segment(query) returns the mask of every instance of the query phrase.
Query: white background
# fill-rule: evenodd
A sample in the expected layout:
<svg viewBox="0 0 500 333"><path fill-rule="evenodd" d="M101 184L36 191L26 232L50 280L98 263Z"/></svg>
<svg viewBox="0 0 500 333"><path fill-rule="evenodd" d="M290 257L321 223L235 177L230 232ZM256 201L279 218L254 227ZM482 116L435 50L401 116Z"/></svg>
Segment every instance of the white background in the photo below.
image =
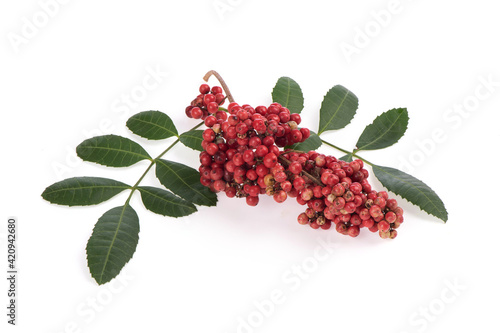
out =
<svg viewBox="0 0 500 333"><path fill-rule="evenodd" d="M10 215L18 218L19 243L18 326L6 325L6 279L0 284L1 326L20 332L131 332L141 330L156 332L406 332L497 331L500 293L498 264L499 242L497 159L500 89L498 32L500 23L494 1L481 0L465 2L401 0L395 8L390 1L266 1L262 0L180 1L32 1L2 2L0 9L1 34L0 89L2 167L1 212L2 270L6 271L5 223ZM91 279L86 266L85 246L96 220L108 209L124 204L127 192L97 206L74 208L51 205L39 197L45 187L64 178L89 175L115 178L133 184L147 166L144 161L128 169L114 169L77 161L73 149L87 137L107 133L124 135L140 142L155 156L172 141L151 143L130 134L123 125L128 117L143 110L162 110L170 115L181 133L197 123L184 117L184 108L196 94L203 75L210 69L220 71L239 103L270 104L272 87L280 76L290 76L300 84L305 96L304 125L316 131L322 97L333 85L342 84L356 94L361 102L356 117L345 129L325 135L325 139L351 150L363 128L382 112L395 107L407 107L411 118L406 136L396 145L383 151L363 153L365 158L376 163L403 169L430 185L444 200L450 216L446 225L399 198L406 214L397 240L384 240L365 230L355 239L330 231L315 230L298 224L295 217L304 209L292 199L280 205L265 197L257 207L247 207L243 201L220 196L218 207L201 207L197 214L181 219L163 218L144 209L137 194L131 202L141 220L140 240L135 255L115 282L100 287ZM197 168L197 153L179 145L166 156ZM150 71L161 71L153 88L146 91L142 86ZM348 43L357 52L347 56L342 50ZM270 305L271 294L281 294L278 304ZM327 147L320 147L322 153L342 155ZM144 184L157 184L152 172ZM319 245L323 243L331 244L330 253ZM383 189L373 178L373 187Z"/></svg>

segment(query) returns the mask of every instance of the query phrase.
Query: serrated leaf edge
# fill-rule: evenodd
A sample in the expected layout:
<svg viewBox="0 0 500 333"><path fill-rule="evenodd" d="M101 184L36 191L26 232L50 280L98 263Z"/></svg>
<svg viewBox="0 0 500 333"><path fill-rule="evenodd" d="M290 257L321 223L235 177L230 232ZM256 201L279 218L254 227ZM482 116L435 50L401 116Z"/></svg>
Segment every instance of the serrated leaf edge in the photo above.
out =
<svg viewBox="0 0 500 333"><path fill-rule="evenodd" d="M360 136L360 139L366 129L366 127L373 125L376 120L377 119L385 113L394 110L404 110L404 112L400 114L399 114L397 119L399 119L399 117L405 113L407 113L406 114L409 121L409 116L406 108L393 108L383 113L375 118L371 124L367 125ZM405 127L406 127L404 132L403 133L403 134L399 139L389 146L383 148L385 148L390 147L396 143L402 138L408 127L408 122L407 122ZM368 149L360 148L356 146L357 148L355 152L365 150L367 150ZM376 142L384 135L380 135L377 139L377 140L370 142L371 145L374 142ZM390 129L394 126L391 126L391 128L387 129L383 134L387 133Z"/></svg>
<svg viewBox="0 0 500 333"><path fill-rule="evenodd" d="M430 190L436 194L436 196L442 204L444 208L444 212L443 213L445 217L444 219L441 217L429 212L425 211L422 207L406 197L406 193L393 192L393 190L388 188L390 191L400 196L409 202L418 207L423 211L442 220L446 223L448 219L448 213L442 201L436 193L426 184L422 181L413 176L409 175L416 179L429 188ZM435 201L432 200L427 196L417 187L412 184L405 181L398 177L396 177L389 173L383 170L381 166L376 165L372 165L372 169L377 169L382 172L389 175L393 178L397 179L401 182L409 185L417 189L422 195L426 197L431 204ZM434 205L435 211L441 211L438 207ZM380 180L377 176L375 170L374 171L376 178ZM395 168L386 167L385 168L393 169ZM403 171L397 170L401 172Z"/></svg>
<svg viewBox="0 0 500 333"><path fill-rule="evenodd" d="M153 193L148 190L148 186L141 186L137 188L141 194L145 192L149 195L160 199L164 201L169 201ZM179 199L192 205L178 204L176 205L180 206L185 207L185 208L194 209L193 213L197 211L197 209L195 205L189 201L178 196L176 197L179 198ZM170 215L166 215L157 213L152 211L153 213L165 216L169 216ZM172 193L167 191L167 192L172 194L172 195L176 196L176 195ZM151 211L151 210L146 207L147 209ZM161 189L161 190L166 191L166 190ZM177 218L179 217L175 217L173 218ZM170 216L170 217L174 217L172 216Z"/></svg>
<svg viewBox="0 0 500 333"><path fill-rule="evenodd" d="M160 111L156 110L150 110L146 111L143 111L136 114L132 116L127 120L126 125L132 133L141 137L145 138L149 140L162 140L172 136L179 137L177 130L177 128L175 132L165 127L161 126L157 123L146 121L135 116L137 116L141 114L141 113L150 112L158 112L162 114L167 116L172 122L173 123L175 129L175 125L170 117L166 114ZM135 121L141 122L147 124L149 124L166 131L171 133L173 134L167 137L156 139L151 139L147 137L141 135L133 131L129 126L129 122L132 118Z"/></svg>
<svg viewBox="0 0 500 333"><path fill-rule="evenodd" d="M322 103L320 108L320 112L326 97L330 91L334 89L336 87L341 87L345 89L346 89L346 93L342 100L342 101L337 108L334 114L328 121L322 129L318 129L318 135L320 135L326 131L328 131L326 129L331 122L335 116L339 111L341 107L344 103L347 97L351 91L345 87L341 85L336 85L333 87L324 95ZM346 126L351 123L352 119L352 117L347 124L344 126ZM359 102L358 100L357 106L359 107ZM321 114L320 116L320 121L321 119Z"/></svg>
<svg viewBox="0 0 500 333"><path fill-rule="evenodd" d="M157 165L160 164L167 168L173 173L177 176L177 177L184 185L203 197L211 201L211 199L207 197L202 193L197 190L197 189L190 186L189 185L189 184L185 182L185 180L176 173L173 169L168 166L165 162L169 162L167 160L159 159L157 159L156 162ZM217 202L217 196L215 196L215 202ZM201 205L204 206L209 206L207 205Z"/></svg>

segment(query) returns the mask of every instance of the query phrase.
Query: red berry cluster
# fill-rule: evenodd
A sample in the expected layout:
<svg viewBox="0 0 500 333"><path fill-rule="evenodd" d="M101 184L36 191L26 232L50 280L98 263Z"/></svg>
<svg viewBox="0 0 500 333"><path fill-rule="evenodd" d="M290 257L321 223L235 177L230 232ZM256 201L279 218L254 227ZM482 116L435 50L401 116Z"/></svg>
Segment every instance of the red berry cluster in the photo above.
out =
<svg viewBox="0 0 500 333"><path fill-rule="evenodd" d="M398 205L396 199L388 199L388 193L384 191L379 192L372 190L371 186L368 181L368 172L364 167L363 161L355 160L349 163L339 160L332 156L327 156L312 151L308 153L285 152L282 156L289 161L288 170L290 174L296 174L293 185L296 190L297 202L302 205L307 205L307 209L298 216L298 223L307 224L314 228L330 229L333 221L336 229L339 233L355 237L359 235L361 228L365 227L374 232L378 231L381 238L394 238L398 235L396 230L403 221L403 210Z"/></svg>
<svg viewBox="0 0 500 333"><path fill-rule="evenodd" d="M227 110L220 108L225 100L221 87L211 87L203 83L200 87L200 93L186 109L187 116L197 119L203 119L207 129L203 131L202 147L204 151L200 153L200 182L215 192L224 192L229 197L245 197L248 205L255 206L259 203L259 195L266 194L273 197L276 202L281 203L289 197L295 197L299 204L307 205L307 209L298 216L298 223L310 225L313 229L329 229L334 222L337 232L354 237L359 236L360 228L366 227L373 232L378 231L382 238L395 238L397 234L396 230L403 221L403 211L397 204L396 199L389 199L387 192L373 192L368 181L368 173L360 159L349 163L312 151L305 153L288 149L284 151L279 148L305 141L310 135L308 128L299 128L301 117L278 103L254 108L249 105L240 105L233 102L228 105Z"/></svg>
<svg viewBox="0 0 500 333"><path fill-rule="evenodd" d="M220 105L224 104L225 98L222 87L217 86L211 87L207 84L202 84L199 89L200 94L192 101L190 106L187 107L185 111L187 116L190 118L199 119L205 119L210 114L215 114L219 109Z"/></svg>

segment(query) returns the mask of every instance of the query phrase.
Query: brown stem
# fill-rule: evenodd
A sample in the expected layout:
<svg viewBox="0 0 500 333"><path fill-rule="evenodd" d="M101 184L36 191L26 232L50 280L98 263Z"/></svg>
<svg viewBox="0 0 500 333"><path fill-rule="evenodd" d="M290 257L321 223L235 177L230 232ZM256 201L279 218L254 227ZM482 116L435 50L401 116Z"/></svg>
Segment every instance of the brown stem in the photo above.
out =
<svg viewBox="0 0 500 333"><path fill-rule="evenodd" d="M308 171L302 170L303 175L305 176L316 184L320 186L324 186L324 184L317 178L307 172ZM283 165L284 163L287 167L290 165L291 161L290 161L281 155L277 157Z"/></svg>
<svg viewBox="0 0 500 333"><path fill-rule="evenodd" d="M220 75L216 71L212 70L208 71L203 78L207 82L212 75L216 77L217 78L226 94L226 96L230 103L231 103L235 102L233 97L232 96L228 87L225 82Z"/></svg>

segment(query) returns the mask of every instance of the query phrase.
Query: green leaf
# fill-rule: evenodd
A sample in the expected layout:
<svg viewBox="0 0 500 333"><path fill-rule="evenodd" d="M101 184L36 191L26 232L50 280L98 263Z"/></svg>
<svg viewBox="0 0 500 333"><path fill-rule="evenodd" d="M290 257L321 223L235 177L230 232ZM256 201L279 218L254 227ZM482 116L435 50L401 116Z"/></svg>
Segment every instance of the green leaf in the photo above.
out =
<svg viewBox="0 0 500 333"><path fill-rule="evenodd" d="M392 192L399 195L413 204L419 207L424 211L446 222L449 217L443 202L433 190L426 184L412 176L394 168L373 165L372 167L375 175L383 185Z"/></svg>
<svg viewBox="0 0 500 333"><path fill-rule="evenodd" d="M142 201L147 209L155 213L167 216L176 217L187 216L197 211L196 207L191 203L183 199L178 197L166 190L154 187L143 186L138 188L141 194Z"/></svg>
<svg viewBox="0 0 500 333"><path fill-rule="evenodd" d="M98 220L89 239L86 247L88 267L92 276L99 285L103 284L116 277L123 267L132 257L136 249L139 238L139 219L136 213L132 207L127 204L126 205L113 208L102 215Z"/></svg>
<svg viewBox="0 0 500 333"><path fill-rule="evenodd" d="M398 108L387 111L376 117L374 121L364 129L356 144L357 150L374 150L388 147L396 143L404 134L407 128L409 119L406 108Z"/></svg>
<svg viewBox="0 0 500 333"><path fill-rule="evenodd" d="M355 114L358 107L358 99L351 91L340 85L336 85L328 91L323 100L320 111L320 118L318 135L329 130L337 130L343 128L350 123Z"/></svg>
<svg viewBox="0 0 500 333"><path fill-rule="evenodd" d="M321 146L322 144L321 140L317 134L312 131L310 131L310 137L303 142L292 145L290 148L295 150L307 152L311 150L315 150Z"/></svg>
<svg viewBox="0 0 500 333"><path fill-rule="evenodd" d="M182 143L186 146L192 149L199 151L203 151L203 149L201 145L202 140L203 142L203 138L202 136L203 130L193 130L182 133L179 138Z"/></svg>
<svg viewBox="0 0 500 333"><path fill-rule="evenodd" d="M130 189L130 186L121 182L111 179L95 177L74 177L53 184L45 189L42 195L44 199L52 203L71 206L80 206L97 204L107 200L126 189Z"/></svg>
<svg viewBox="0 0 500 333"><path fill-rule="evenodd" d="M137 143L127 138L115 135L105 135L91 138L84 141L76 148L77 155L83 160L114 167L124 167L132 165L142 160L148 159L151 160L150 155Z"/></svg>
<svg viewBox="0 0 500 333"><path fill-rule="evenodd" d="M352 154L349 154L345 155L339 158L339 160L345 161L347 162L351 162L353 161L353 157Z"/></svg>
<svg viewBox="0 0 500 333"><path fill-rule="evenodd" d="M300 87L293 79L286 77L281 77L277 82L272 92L272 98L273 102L279 103L283 106L288 108L292 113L300 113L304 106L304 100L302 92Z"/></svg>
<svg viewBox="0 0 500 333"><path fill-rule="evenodd" d="M211 206L215 206L217 201L217 196L206 187L200 183L200 175L198 171L185 165L167 160L160 159L156 161L156 176L163 185L182 198L197 205Z"/></svg>
<svg viewBox="0 0 500 333"><path fill-rule="evenodd" d="M178 136L178 133L173 122L169 116L159 111L143 111L129 118L126 124L129 129L135 134L151 140L158 140L167 138L173 136Z"/></svg>

